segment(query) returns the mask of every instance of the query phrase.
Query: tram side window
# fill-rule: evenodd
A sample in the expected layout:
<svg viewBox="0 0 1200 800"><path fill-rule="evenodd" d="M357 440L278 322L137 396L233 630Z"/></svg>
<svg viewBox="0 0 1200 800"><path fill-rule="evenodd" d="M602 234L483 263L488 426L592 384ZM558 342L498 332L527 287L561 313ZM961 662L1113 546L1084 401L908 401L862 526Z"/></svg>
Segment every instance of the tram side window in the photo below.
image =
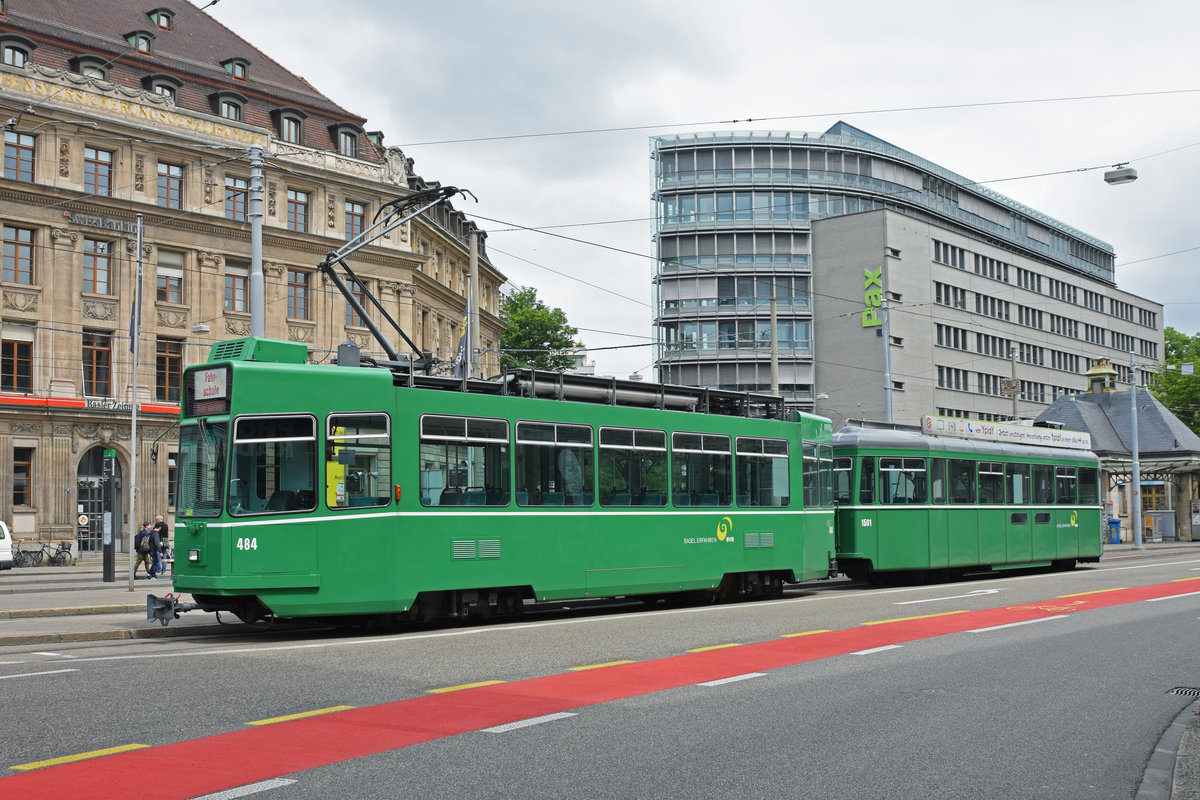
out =
<svg viewBox="0 0 1200 800"><path fill-rule="evenodd" d="M945 504L947 500L946 459L930 459L931 502L935 504Z"/></svg>
<svg viewBox="0 0 1200 800"><path fill-rule="evenodd" d="M426 506L507 506L510 498L509 424L506 420L434 415L426 415L421 418L419 462L420 466L420 503Z"/></svg>
<svg viewBox="0 0 1200 800"><path fill-rule="evenodd" d="M311 415L241 417L234 421L234 439L231 460L228 503L231 515L242 515L314 510L316 506L314 487L317 448L316 421Z"/></svg>
<svg viewBox="0 0 1200 800"><path fill-rule="evenodd" d="M866 505L875 504L875 486L876 482L875 465L875 458L868 456L862 458L860 468L860 480L859 503Z"/></svg>
<svg viewBox="0 0 1200 800"><path fill-rule="evenodd" d="M1055 491L1057 505L1075 505L1077 501L1077 472L1075 467L1057 467L1055 477Z"/></svg>
<svg viewBox="0 0 1200 800"><path fill-rule="evenodd" d="M1079 505L1099 505L1100 499L1098 477L1098 470L1094 468L1078 468Z"/></svg>
<svg viewBox="0 0 1200 800"><path fill-rule="evenodd" d="M1034 505L1049 505L1054 503L1054 469L1052 465L1034 464L1032 468L1032 497Z"/></svg>
<svg viewBox="0 0 1200 800"><path fill-rule="evenodd" d="M834 458L834 500L837 505L849 505L852 501L853 465L853 459L844 457Z"/></svg>
<svg viewBox="0 0 1200 800"><path fill-rule="evenodd" d="M594 501L594 460L592 444L593 433L591 426L544 422L518 422L516 428L516 489L518 506L592 506Z"/></svg>
<svg viewBox="0 0 1200 800"><path fill-rule="evenodd" d="M979 504L1004 504L1004 475L1003 464L999 462L979 462L978 467Z"/></svg>
<svg viewBox="0 0 1200 800"><path fill-rule="evenodd" d="M880 458L881 501L885 504L924 504L927 499L927 479L925 458Z"/></svg>
<svg viewBox="0 0 1200 800"><path fill-rule="evenodd" d="M1030 465L1009 463L1006 467L1007 502L1011 505L1027 505L1031 502Z"/></svg>
<svg viewBox="0 0 1200 800"><path fill-rule="evenodd" d="M667 493L667 457L666 436L665 431L616 428L601 428L599 434L599 498L601 506L665 506Z"/></svg>
<svg viewBox="0 0 1200 800"><path fill-rule="evenodd" d="M738 437L736 443L737 500L738 506L753 507L787 507L790 503L788 452L787 440L750 437Z"/></svg>
<svg viewBox="0 0 1200 800"><path fill-rule="evenodd" d="M821 445L819 449L820 455L820 506L825 507L834 507L833 463L832 445Z"/></svg>
<svg viewBox="0 0 1200 800"><path fill-rule="evenodd" d="M391 503L391 459L389 417L384 413L332 414L327 420L326 455L326 502L330 508L383 506Z"/></svg>
<svg viewBox="0 0 1200 800"><path fill-rule="evenodd" d="M975 470L973 461L958 459L949 459L949 478L950 498L951 504L975 504Z"/></svg>
<svg viewBox="0 0 1200 800"><path fill-rule="evenodd" d="M732 499L732 472L731 441L728 435L677 432L672 434L671 444L672 456L672 501L675 506L729 506Z"/></svg>
<svg viewBox="0 0 1200 800"><path fill-rule="evenodd" d="M819 473L818 444L804 440L802 444L802 487L804 508L816 508L819 503L819 489L818 485Z"/></svg>

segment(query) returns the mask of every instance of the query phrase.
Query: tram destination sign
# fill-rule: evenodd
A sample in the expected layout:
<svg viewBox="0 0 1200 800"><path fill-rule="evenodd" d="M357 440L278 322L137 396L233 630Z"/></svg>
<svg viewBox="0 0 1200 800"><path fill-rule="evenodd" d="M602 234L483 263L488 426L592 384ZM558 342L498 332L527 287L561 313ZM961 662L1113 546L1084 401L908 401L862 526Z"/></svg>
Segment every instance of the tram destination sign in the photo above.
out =
<svg viewBox="0 0 1200 800"><path fill-rule="evenodd" d="M930 415L925 415L922 420L922 432L926 434L1018 444L1058 447L1083 450L1091 450L1090 433L1049 428Z"/></svg>

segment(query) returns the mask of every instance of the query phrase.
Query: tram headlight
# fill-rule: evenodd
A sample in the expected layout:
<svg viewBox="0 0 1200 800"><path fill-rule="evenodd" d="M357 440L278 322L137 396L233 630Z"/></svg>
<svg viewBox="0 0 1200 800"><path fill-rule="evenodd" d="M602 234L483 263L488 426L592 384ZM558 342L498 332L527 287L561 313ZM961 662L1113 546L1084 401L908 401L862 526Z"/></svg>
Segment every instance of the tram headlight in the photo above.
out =
<svg viewBox="0 0 1200 800"><path fill-rule="evenodd" d="M200 551L197 549L188 549L188 561L194 563L199 562L200 558Z"/></svg>

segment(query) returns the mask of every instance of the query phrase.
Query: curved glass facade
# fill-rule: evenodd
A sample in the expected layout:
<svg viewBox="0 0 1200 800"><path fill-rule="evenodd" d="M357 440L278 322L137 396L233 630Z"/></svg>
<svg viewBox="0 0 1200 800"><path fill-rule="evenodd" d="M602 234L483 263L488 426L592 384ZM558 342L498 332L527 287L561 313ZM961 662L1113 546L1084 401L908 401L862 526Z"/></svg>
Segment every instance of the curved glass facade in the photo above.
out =
<svg viewBox="0 0 1200 800"><path fill-rule="evenodd" d="M885 208L963 230L1010 250L1031 254L1113 286L1113 251L1109 245L841 122L822 135L786 132L739 132L687 134L652 138L656 210L655 320L659 379L666 382L742 391L770 391L770 300L775 299L780 393L793 405L810 408L813 400L813 311L810 224L813 219Z"/></svg>

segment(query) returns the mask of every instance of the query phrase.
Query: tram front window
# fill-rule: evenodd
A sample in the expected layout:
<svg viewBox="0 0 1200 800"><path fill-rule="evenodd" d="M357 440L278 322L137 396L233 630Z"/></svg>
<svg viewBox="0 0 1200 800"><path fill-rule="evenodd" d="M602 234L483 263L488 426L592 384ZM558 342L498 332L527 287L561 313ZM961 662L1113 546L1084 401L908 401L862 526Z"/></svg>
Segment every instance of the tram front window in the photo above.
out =
<svg viewBox="0 0 1200 800"><path fill-rule="evenodd" d="M207 423L201 422L183 425L180 434L179 460L177 492L177 516L188 517L215 517L221 513L225 483L225 469L228 435L228 423Z"/></svg>

